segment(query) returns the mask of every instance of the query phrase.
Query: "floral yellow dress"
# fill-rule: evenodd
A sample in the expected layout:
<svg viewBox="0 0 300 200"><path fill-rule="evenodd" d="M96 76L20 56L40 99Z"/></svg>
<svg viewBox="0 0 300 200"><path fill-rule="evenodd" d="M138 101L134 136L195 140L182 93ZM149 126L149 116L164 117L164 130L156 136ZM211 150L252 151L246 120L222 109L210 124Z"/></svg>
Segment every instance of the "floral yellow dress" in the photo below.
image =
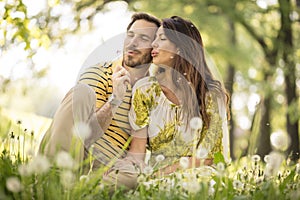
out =
<svg viewBox="0 0 300 200"><path fill-rule="evenodd" d="M200 130L196 131L190 128L189 124L185 122L186 115L182 107L171 102L165 95L155 77L146 77L139 80L133 87L132 105L129 114L129 121L133 130L138 130L146 127L148 134L148 145L147 147L151 153L150 161L150 165L155 165L155 157L160 154L164 155L166 159L160 164L167 165L173 163L181 157L193 155L193 145L197 143L199 148L205 148L208 152L208 158L213 158L216 152L221 152L227 161L229 158L229 142L225 107L223 101L211 92L207 95L206 100L207 109L210 119L210 123L209 127L202 127Z"/></svg>

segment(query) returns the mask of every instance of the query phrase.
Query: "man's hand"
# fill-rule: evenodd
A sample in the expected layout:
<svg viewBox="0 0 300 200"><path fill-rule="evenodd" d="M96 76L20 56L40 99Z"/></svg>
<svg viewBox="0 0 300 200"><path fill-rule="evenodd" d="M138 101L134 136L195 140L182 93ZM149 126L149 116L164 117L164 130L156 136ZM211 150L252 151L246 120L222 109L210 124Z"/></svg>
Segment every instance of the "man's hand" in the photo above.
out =
<svg viewBox="0 0 300 200"><path fill-rule="evenodd" d="M129 73L124 67L120 66L116 66L116 67L113 72L112 78L113 86L113 93L117 99L122 101L126 93L127 85L130 84L130 75Z"/></svg>

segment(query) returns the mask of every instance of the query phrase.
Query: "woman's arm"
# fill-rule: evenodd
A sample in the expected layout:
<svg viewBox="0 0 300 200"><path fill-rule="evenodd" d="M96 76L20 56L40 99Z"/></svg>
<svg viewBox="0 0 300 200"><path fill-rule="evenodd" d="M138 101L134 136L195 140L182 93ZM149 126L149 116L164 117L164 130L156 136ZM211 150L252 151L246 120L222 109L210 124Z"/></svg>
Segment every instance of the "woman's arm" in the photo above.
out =
<svg viewBox="0 0 300 200"><path fill-rule="evenodd" d="M140 162L144 162L146 152L147 138L147 128L148 128L147 126L139 130L135 131L132 130L132 142L131 140L130 148L128 152L127 157L133 158L134 161Z"/></svg>
<svg viewBox="0 0 300 200"><path fill-rule="evenodd" d="M177 161L177 162L171 165L165 167L159 170L155 175L155 176L159 176L166 175L170 174L182 168L180 165L179 161ZM209 166L213 164L213 159L206 159L203 161L199 159L195 158L195 167L199 167L204 165L208 165ZM193 168L192 167L193 157L188 157L189 164L188 165L187 169Z"/></svg>

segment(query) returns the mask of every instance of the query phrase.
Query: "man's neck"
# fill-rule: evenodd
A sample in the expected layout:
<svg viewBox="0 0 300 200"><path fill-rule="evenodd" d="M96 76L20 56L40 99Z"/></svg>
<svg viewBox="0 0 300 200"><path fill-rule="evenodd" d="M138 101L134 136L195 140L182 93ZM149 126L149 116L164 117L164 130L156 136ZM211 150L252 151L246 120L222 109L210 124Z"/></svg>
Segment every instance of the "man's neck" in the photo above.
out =
<svg viewBox="0 0 300 200"><path fill-rule="evenodd" d="M129 67L125 66L125 67L128 71L130 73L131 83L132 86L140 79L146 76L147 73L150 65L146 65L142 67Z"/></svg>

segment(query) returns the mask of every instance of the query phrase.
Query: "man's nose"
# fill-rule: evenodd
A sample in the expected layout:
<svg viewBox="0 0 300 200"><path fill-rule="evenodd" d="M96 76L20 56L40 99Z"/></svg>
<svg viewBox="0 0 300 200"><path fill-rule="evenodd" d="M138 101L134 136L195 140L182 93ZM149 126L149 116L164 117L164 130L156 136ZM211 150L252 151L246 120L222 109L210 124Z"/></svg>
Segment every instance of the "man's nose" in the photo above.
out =
<svg viewBox="0 0 300 200"><path fill-rule="evenodd" d="M129 40L128 46L133 47L137 47L138 45L138 37L135 36Z"/></svg>

